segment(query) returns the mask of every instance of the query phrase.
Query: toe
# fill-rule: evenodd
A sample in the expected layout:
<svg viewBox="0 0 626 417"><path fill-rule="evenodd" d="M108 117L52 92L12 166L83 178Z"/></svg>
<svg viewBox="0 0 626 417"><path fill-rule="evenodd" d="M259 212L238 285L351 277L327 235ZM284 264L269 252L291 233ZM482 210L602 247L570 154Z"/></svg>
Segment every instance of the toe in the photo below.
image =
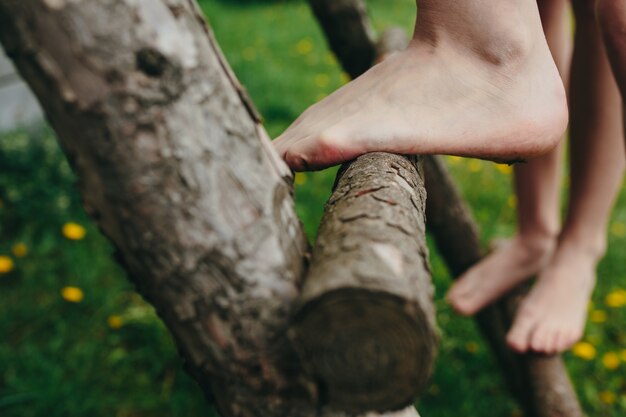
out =
<svg viewBox="0 0 626 417"><path fill-rule="evenodd" d="M456 313L463 316L471 316L476 312L470 300L462 296L449 296L448 301Z"/></svg>
<svg viewBox="0 0 626 417"><path fill-rule="evenodd" d="M350 150L355 147L353 142L350 146L346 146L347 141L327 133L321 133L323 134L311 136L292 142L285 153L285 159L290 166L297 171L322 169L348 161L363 153Z"/></svg>
<svg viewBox="0 0 626 417"><path fill-rule="evenodd" d="M549 329L544 325L538 325L532 333L530 340L530 348L534 351L538 353L547 353L550 335Z"/></svg>
<svg viewBox="0 0 626 417"><path fill-rule="evenodd" d="M521 353L525 352L529 349L530 337L536 324L534 315L526 308L521 307L515 319L512 327L507 336L507 342L511 348Z"/></svg>
<svg viewBox="0 0 626 417"><path fill-rule="evenodd" d="M470 290L475 287L475 273L474 269L470 269L470 270L461 276L453 285L448 294L449 297L458 297L466 294Z"/></svg>
<svg viewBox="0 0 626 417"><path fill-rule="evenodd" d="M561 353L565 351L566 349L566 342L565 344L566 336L566 331L564 330L560 330L555 337L554 342L554 349L555 353Z"/></svg>
<svg viewBox="0 0 626 417"><path fill-rule="evenodd" d="M296 171L306 171L311 169L307 155L291 148L287 148L282 155L285 161L292 170Z"/></svg>
<svg viewBox="0 0 626 417"><path fill-rule="evenodd" d="M576 330L568 330L565 334L563 341L562 349L560 350L564 351L569 349L575 344L582 339L583 333L582 331Z"/></svg>
<svg viewBox="0 0 626 417"><path fill-rule="evenodd" d="M561 353L569 349L573 344L572 340L574 340L574 339L570 333L566 330L562 330L559 334L556 342L555 349L558 353Z"/></svg>
<svg viewBox="0 0 626 417"><path fill-rule="evenodd" d="M490 297L486 291L487 287L484 283L485 275L482 271L473 269L464 275L456 282L448 293L446 298L457 313L466 316L471 316L475 314L483 308L494 299L497 298L497 295Z"/></svg>
<svg viewBox="0 0 626 417"><path fill-rule="evenodd" d="M556 328L552 328L548 337L547 336L547 341L545 353L552 355L558 353L557 344L560 334L561 330L560 330Z"/></svg>

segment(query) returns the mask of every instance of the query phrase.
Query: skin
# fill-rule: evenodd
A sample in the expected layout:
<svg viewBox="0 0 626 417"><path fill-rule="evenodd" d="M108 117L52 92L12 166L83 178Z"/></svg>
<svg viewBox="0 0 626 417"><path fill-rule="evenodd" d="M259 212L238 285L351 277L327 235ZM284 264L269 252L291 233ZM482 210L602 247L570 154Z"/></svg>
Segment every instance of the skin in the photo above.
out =
<svg viewBox="0 0 626 417"><path fill-rule="evenodd" d="M626 98L626 3L622 1L610 0L598 0L597 7L598 18L604 37L606 47L612 66L614 75L620 88L623 102ZM626 106L622 106L626 109Z"/></svg>
<svg viewBox="0 0 626 417"><path fill-rule="evenodd" d="M564 87L544 37L536 2L532 0L418 0L419 14L413 39L406 50L394 55L308 110L282 135L274 141L275 148L294 170L318 169L343 162L364 153L378 151L412 154L448 154L475 157L500 161L514 161L544 154L556 146L567 124L567 107Z"/></svg>
<svg viewBox="0 0 626 417"><path fill-rule="evenodd" d="M528 277L539 273L537 282L522 304L507 338L511 347L520 352L531 350L546 353L556 353L565 350L581 338L585 327L587 307L596 279L596 267L606 248L606 231L610 213L619 189L625 166L620 98L603 45L594 10L596 5L590 1L573 1L577 26L570 90L572 123L571 130L571 190L567 216L558 239L553 238L554 222L558 208L558 192L554 187L560 169L558 157L535 162L533 166L516 170L517 191L521 200L535 199L529 203L520 205L519 234L509 246L498 251L468 272L450 292L449 298L453 306L462 314L473 314ZM556 10L564 7L556 0L543 0L542 10ZM556 56L563 43L551 42ZM553 23L547 22L546 31L549 40ZM535 248L533 253L520 247Z"/></svg>
<svg viewBox="0 0 626 417"><path fill-rule="evenodd" d="M470 270L456 282L446 297L456 311L463 315L472 315L519 284L536 274L548 264L557 246L557 239L560 229L560 194L563 148L565 147L561 144L545 155L515 166L515 189L518 200L518 234L500 246L482 262ZM543 0L538 2L542 22L546 38L560 74L564 80L568 80L573 44L568 20L569 0Z"/></svg>

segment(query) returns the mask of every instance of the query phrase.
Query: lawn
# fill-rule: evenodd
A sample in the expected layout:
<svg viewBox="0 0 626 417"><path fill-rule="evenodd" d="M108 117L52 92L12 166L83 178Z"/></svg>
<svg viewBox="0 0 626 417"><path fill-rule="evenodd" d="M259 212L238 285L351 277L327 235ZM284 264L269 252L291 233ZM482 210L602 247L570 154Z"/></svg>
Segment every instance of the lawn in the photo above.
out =
<svg viewBox="0 0 626 417"><path fill-rule="evenodd" d="M139 416L215 416L194 384L184 373L170 338L152 310L135 292L111 257L112 249L83 212L74 185L74 178L48 127L30 128L0 136L0 333L0 415L5 417L56 416L124 417ZM275 137L309 105L348 81L325 44L324 39L304 1L256 1L212 0L201 1L225 54L265 118L268 131ZM586 411L593 417L626 415L626 305L624 301L626 284L626 193L622 192L610 226L608 254L599 267L599 282L590 311L590 321L583 346L565 357ZM417 405L423 417L472 417L520 415L504 386L498 370L471 320L455 316L442 298L451 281L443 265L431 247L438 317L443 339L438 364L430 389ZM511 169L482 161L446 158L481 226L483 242L510 235L514 231L516 202L511 193ZM334 177L333 169L321 172L296 175L297 209L312 240ZM374 25L379 30L393 23L410 28L415 6L413 0L369 0Z"/></svg>

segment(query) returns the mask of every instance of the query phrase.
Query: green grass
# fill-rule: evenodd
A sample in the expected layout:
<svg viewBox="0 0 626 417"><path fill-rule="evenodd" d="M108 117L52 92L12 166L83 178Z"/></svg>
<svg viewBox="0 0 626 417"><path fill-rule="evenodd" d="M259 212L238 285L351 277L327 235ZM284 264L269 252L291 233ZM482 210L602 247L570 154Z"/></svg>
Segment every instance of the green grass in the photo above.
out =
<svg viewBox="0 0 626 417"><path fill-rule="evenodd" d="M151 308L137 296L111 257L111 248L82 211L74 186L74 179L49 129L16 132L0 137L0 255L9 256L15 264L11 272L0 275L0 335L0 415L8 417L49 416L173 416L214 415L199 391L183 371L169 336ZM346 80L326 46L321 34L304 1L210 1L202 2L227 57L261 111L271 136L277 135L308 106L341 85ZM453 417L514 416L517 412L504 387L499 372L471 320L456 317L442 300L450 279L434 250L432 259L439 322L442 332L441 354L431 388L418 405L423 417ZM607 321L589 324L586 339L598 350L593 360L584 360L567 353L566 360L587 412L592 416L626 416L626 357L615 371L606 369L601 358L608 352L626 353L626 309L607 308L604 298L613 290L626 287L626 236L626 193L622 193L611 224L610 249L599 269L599 283L594 298L594 309L606 312ZM449 164L481 225L484 244L494 238L511 235L515 226L514 202L511 197L510 175L490 163L449 158ZM307 232L313 238L334 177L334 170L297 175L297 204ZM414 0L371 0L369 4L376 29L397 23L409 29L414 11ZM60 230L69 221L85 226L87 233L83 240L67 240ZM78 303L67 302L61 295L62 288L70 286L81 288L85 297ZM12 248L22 242L29 250L23 258L13 255ZM606 404L608 393L616 395L614 404Z"/></svg>

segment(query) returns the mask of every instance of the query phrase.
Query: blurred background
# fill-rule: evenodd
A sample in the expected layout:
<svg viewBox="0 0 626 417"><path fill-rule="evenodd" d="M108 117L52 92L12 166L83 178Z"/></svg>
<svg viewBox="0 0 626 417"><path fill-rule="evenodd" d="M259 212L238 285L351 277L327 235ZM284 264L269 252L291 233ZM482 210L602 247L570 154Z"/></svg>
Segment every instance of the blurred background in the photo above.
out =
<svg viewBox="0 0 626 417"><path fill-rule="evenodd" d="M3 63L0 76L0 288L0 417L49 416L131 417L148 416L216 416L199 391L183 370L169 335L150 307L137 295L112 257L112 249L83 211L74 184L75 180L56 142L53 132L43 123L16 79ZM201 4L231 65L265 118L268 131L274 137L286 128L304 109L347 82L304 0L281 1L203 0ZM564 356L584 406L590 416L626 416L626 201L626 192L622 192L610 225L608 254L599 267L599 282L589 312L590 320L584 340ZM439 324L442 332L441 356L430 389L417 405L423 417L518 416L522 415L510 399L498 370L471 320L455 316L443 299L450 282L448 273L431 245ZM493 239L510 236L514 232L516 201L511 189L511 167L449 156L446 160L480 224L485 246ZM296 175L297 209L312 240L333 181L335 170ZM372 21L378 30L398 24L410 31L415 13L414 0L368 0ZM567 194L567 176L562 193Z"/></svg>

